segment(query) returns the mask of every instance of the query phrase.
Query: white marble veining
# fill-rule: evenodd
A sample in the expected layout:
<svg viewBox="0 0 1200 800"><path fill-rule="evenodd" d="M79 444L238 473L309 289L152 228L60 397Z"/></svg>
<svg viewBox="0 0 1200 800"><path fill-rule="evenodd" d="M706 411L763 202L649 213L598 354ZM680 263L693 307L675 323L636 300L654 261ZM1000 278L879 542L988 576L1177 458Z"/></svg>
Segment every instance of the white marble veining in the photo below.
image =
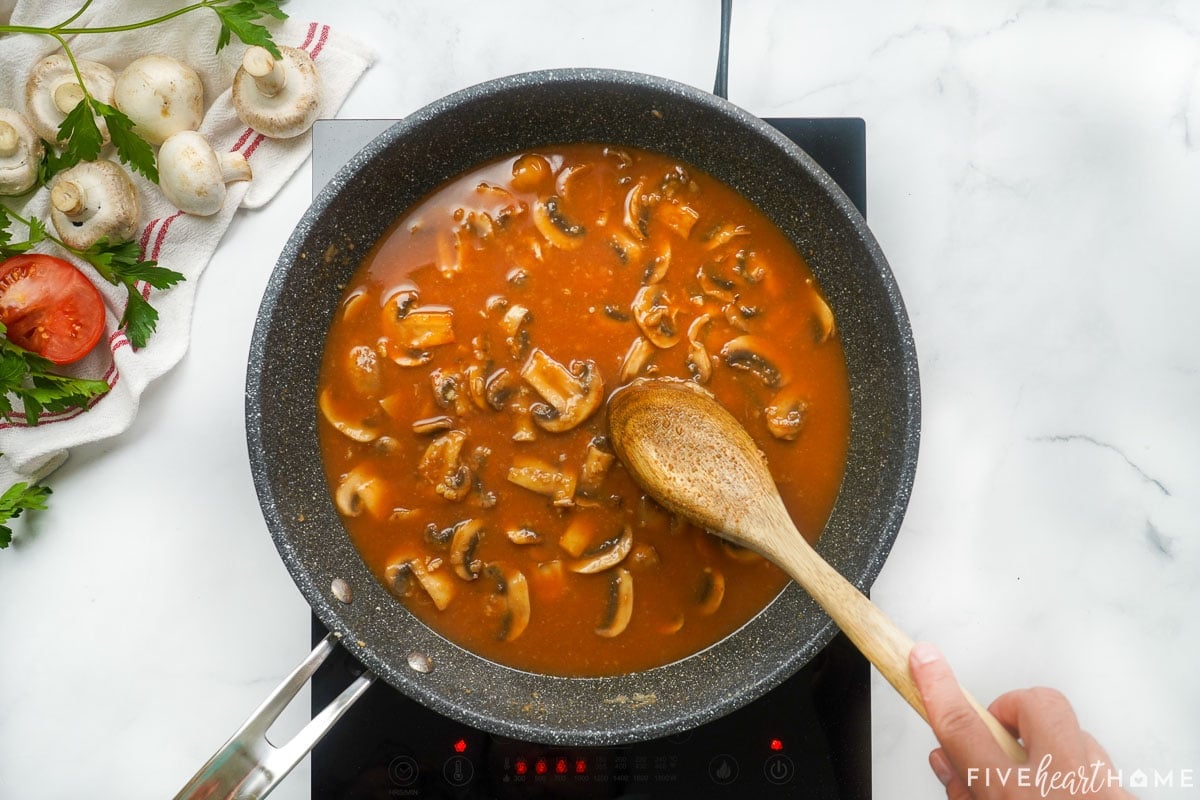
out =
<svg viewBox="0 0 1200 800"><path fill-rule="evenodd" d="M873 597L915 636L939 642L980 699L1032 683L1061 687L1122 769L1173 774L1176 786L1140 790L1140 797L1183 800L1200 786L1200 683L1193 679L1200 643L1200 313L1200 5L1183 2L810 2L736 0L729 97L760 116L863 116L868 140L868 218L891 263L912 317L921 365L924 413L920 464L909 514ZM267 537L249 477L242 418L244 362L259 297L277 254L309 200L307 167L263 211L239 213L201 282L191 349L177 369L147 391L135 426L120 438L78 450L53 478L53 509L18 528L19 543L0 554L0 798L170 797L308 648L308 612ZM690 0L457 4L423 1L338 3L292 0L289 14L330 23L375 46L382 56L342 108L346 117L400 117L440 95L501 74L554 66L603 66L651 72L709 89L715 62L718 2ZM934 739L914 714L877 681L874 702L874 795L881 800L943 796L924 759ZM307 770L303 765L276 792L278 798L308 798Z"/></svg>

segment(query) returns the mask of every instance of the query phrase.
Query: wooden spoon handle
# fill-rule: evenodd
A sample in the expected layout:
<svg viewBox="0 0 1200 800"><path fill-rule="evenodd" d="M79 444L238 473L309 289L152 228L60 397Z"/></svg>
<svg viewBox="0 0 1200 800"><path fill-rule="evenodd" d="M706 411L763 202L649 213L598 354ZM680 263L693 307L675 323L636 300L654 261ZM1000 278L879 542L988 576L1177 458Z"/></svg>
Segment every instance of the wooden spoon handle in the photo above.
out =
<svg viewBox="0 0 1200 800"><path fill-rule="evenodd" d="M909 655L915 643L885 613L814 551L797 531L774 537L778 550L775 561L827 611L838 626L883 676L928 723L928 716L908 666ZM996 741L1008 756L1018 762L1025 762L1027 755L1023 747L995 717L964 689L964 696L976 711Z"/></svg>

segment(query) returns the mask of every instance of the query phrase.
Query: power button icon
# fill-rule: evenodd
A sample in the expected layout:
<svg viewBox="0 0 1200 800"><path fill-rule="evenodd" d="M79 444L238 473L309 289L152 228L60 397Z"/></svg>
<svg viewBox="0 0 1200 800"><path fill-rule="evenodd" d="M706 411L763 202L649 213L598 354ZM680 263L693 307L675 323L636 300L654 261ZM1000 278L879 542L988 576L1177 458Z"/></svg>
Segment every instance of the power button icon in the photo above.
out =
<svg viewBox="0 0 1200 800"><path fill-rule="evenodd" d="M795 774L795 764L788 756L781 754L773 754L764 762L764 775L769 782L776 785L781 785L791 782Z"/></svg>

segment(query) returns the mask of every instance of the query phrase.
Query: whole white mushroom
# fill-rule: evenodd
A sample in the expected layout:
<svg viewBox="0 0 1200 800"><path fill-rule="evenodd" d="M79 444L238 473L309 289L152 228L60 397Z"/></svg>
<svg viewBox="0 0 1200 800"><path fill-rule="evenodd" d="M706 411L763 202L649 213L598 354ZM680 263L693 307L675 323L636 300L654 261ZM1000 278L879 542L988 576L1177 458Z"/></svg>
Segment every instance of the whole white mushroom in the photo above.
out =
<svg viewBox="0 0 1200 800"><path fill-rule="evenodd" d="M133 121L135 132L152 145L161 145L170 135L183 130L198 130L203 117L203 85L195 70L172 57L161 54L151 54L134 60L121 73L117 79L114 92L115 105Z"/></svg>
<svg viewBox="0 0 1200 800"><path fill-rule="evenodd" d="M226 198L226 183L251 180L252 172L249 164L240 152L216 152L202 135L194 131L181 131L169 137L161 146L158 155L159 187L170 202L186 213L201 216L209 216L219 212Z"/></svg>
<svg viewBox="0 0 1200 800"><path fill-rule="evenodd" d="M93 162L82 162L58 174L51 185L51 220L59 236L68 246L78 249L86 249L102 238L111 243L121 243L132 239L140 222L140 204L135 187L124 169L111 161L101 160Z"/></svg>
<svg viewBox="0 0 1200 800"><path fill-rule="evenodd" d="M37 181L38 167L44 155L44 145L26 119L17 111L7 108L0 108L0 195L11 196L23 194L33 187Z"/></svg>
<svg viewBox="0 0 1200 800"><path fill-rule="evenodd" d="M33 67L26 82L26 103L29 120L40 137L49 142L59 142L59 127L67 115L85 96L67 57L61 53L46 57ZM116 76L108 66L97 62L79 59L77 64L88 92L94 99L108 105L112 105ZM106 145L110 139L106 123L101 117L97 121L103 141Z"/></svg>
<svg viewBox="0 0 1200 800"><path fill-rule="evenodd" d="M277 60L264 48L255 46L247 49L241 66L233 77L232 98L238 117L251 128L271 138L291 138L302 134L312 126L320 110L322 88L318 72L311 57L303 50L286 46L280 47L282 59Z"/></svg>

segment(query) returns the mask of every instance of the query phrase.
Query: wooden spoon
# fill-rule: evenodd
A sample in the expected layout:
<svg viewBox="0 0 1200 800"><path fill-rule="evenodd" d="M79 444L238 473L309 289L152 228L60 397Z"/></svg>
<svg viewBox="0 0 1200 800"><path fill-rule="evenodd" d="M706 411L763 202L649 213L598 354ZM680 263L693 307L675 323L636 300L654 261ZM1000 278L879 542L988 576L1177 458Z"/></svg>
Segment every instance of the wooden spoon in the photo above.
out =
<svg viewBox="0 0 1200 800"><path fill-rule="evenodd" d="M877 606L819 556L798 531L785 508L764 457L746 430L711 394L691 382L671 379L640 379L615 391L608 401L608 421L613 448L638 483L664 507L719 536L753 550L781 567L823 607L861 652L925 720L929 720L907 664L914 643ZM1025 762L1026 751L989 712L964 690L965 695L1001 747L1014 761Z"/></svg>

